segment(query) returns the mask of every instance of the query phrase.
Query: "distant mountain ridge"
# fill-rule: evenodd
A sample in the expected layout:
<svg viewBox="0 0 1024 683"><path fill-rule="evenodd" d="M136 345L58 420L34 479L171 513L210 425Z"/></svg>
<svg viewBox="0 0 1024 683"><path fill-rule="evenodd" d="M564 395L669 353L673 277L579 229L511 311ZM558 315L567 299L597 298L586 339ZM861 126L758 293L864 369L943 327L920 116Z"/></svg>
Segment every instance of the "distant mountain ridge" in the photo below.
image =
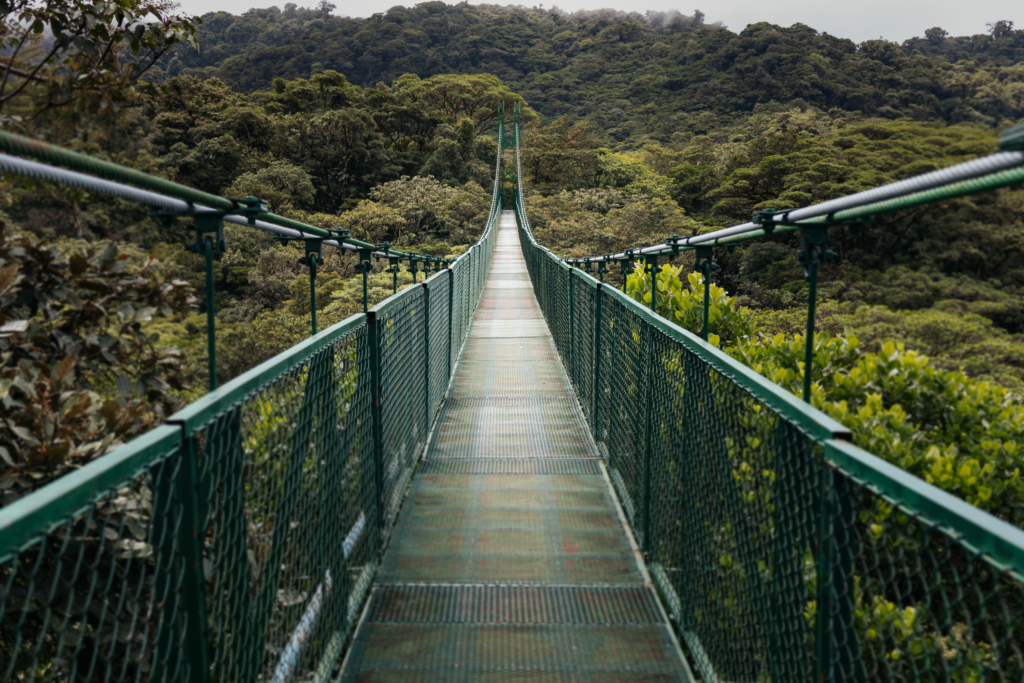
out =
<svg viewBox="0 0 1024 683"><path fill-rule="evenodd" d="M236 89L249 92L269 89L273 78L304 78L327 69L341 72L353 83L366 87L390 82L406 72L425 77L443 73L493 73L520 94L544 117L589 118L611 142L631 142L644 138L670 142L673 133L700 134L728 126L735 116L765 105L799 100L826 111L834 109L881 117L999 125L1024 117L1024 31L1014 29L1012 22L996 21L988 34L954 38L938 27L900 45L877 39L859 44L799 24L786 28L758 22L737 33L705 21L703 13L626 13L606 10L568 14L548 9L426 2L411 8L399 7L368 18L346 18L289 4L284 8L253 9L239 17L223 13L206 14L198 33L201 51L183 50L164 66L163 77L184 74L221 78Z"/></svg>

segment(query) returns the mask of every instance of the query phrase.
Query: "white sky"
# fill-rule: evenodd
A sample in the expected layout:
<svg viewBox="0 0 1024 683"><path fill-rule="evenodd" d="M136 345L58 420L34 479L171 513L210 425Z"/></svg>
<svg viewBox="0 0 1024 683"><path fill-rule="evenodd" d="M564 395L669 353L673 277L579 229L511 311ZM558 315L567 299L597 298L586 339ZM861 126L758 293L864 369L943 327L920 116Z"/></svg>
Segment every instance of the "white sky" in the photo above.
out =
<svg viewBox="0 0 1024 683"><path fill-rule="evenodd" d="M986 32L986 24L1005 19L1014 21L1018 28L1024 28L1024 3L1019 0L941 0L937 2L908 2L904 0L862 0L855 2L825 2L821 0L730 0L718 3L689 0L705 13L707 22L721 21L733 31L739 31L748 24L764 21L784 26L802 22L818 30L859 42L880 37L899 42L914 36L922 36L925 29L936 26L942 27L952 35L969 35ZM301 6L315 7L317 0L190 0L178 0L184 12L198 14L214 11L226 11L239 15L251 7L282 6L289 1ZM567 11L608 7L628 11L664 10L677 9L686 14L692 14L694 7L683 7L669 0L647 0L642 4L628 0L557 0L554 4ZM392 0L331 0L337 7L336 14L363 17L384 11L397 4ZM520 0L509 4L527 4L531 0ZM490 0L491 4L507 4L500 0Z"/></svg>

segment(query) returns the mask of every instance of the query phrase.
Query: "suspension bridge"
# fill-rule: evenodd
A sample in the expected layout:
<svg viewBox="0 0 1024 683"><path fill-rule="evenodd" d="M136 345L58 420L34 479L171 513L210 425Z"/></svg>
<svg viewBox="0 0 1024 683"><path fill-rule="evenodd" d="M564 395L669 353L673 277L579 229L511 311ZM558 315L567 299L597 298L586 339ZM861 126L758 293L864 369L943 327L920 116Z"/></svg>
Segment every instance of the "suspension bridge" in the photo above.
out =
<svg viewBox="0 0 1024 683"><path fill-rule="evenodd" d="M304 242L312 295L323 246L359 252L365 282L374 260L425 266L425 279L333 327L312 330L309 339L223 386L217 386L213 296L208 296L211 392L155 429L0 511L0 680L25 681L680 681L1021 681L1024 673L1024 533L851 445L849 430L709 344L655 314L657 288L645 306L604 281L609 264L653 270L661 259L694 248L706 282L715 248L770 234L798 230L812 291L808 338L813 339L816 266L827 258L827 226L1024 182L1023 132L1006 135L1002 151L973 162L798 211L760 213L750 224L579 261L559 260L535 240L523 201L518 118L500 125L492 205L480 240L458 259L437 260L273 215L258 199L229 200L6 133L0 134L0 170L138 201L167 219L192 219L212 293L214 258L223 247L223 221L234 221Z"/></svg>

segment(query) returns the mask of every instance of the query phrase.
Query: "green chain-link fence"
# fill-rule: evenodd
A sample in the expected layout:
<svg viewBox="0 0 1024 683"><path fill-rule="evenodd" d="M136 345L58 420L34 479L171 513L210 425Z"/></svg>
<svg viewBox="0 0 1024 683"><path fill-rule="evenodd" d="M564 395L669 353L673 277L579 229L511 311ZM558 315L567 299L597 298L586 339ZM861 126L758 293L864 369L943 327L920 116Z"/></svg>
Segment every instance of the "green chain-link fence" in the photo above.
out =
<svg viewBox="0 0 1024 683"><path fill-rule="evenodd" d="M166 424L0 511L0 681L326 681L332 674L358 616L406 488L440 406L479 299L494 246L500 206L498 168L491 210L481 240L446 269L369 310L322 332L234 380L170 418Z"/></svg>
<svg viewBox="0 0 1024 683"><path fill-rule="evenodd" d="M704 681L855 681L948 681L957 683L1024 680L1024 533L849 444L849 430L712 346L662 318L619 291L562 262L534 240L524 208L521 178L515 199L521 242L535 293L635 535L687 649L691 663Z"/></svg>

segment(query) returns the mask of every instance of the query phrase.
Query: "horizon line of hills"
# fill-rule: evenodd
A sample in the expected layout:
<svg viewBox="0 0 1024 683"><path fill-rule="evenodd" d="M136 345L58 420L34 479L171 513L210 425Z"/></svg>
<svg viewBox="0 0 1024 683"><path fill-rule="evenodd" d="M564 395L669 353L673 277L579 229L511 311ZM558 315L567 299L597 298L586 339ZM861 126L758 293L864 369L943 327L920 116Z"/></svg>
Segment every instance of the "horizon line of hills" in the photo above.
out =
<svg viewBox="0 0 1024 683"><path fill-rule="evenodd" d="M270 89L274 78L297 79L333 69L361 87L380 87L409 72L423 78L441 74L491 73L520 95L547 121L567 114L571 120L590 119L608 143L630 146L652 140L672 145L674 135L688 137L730 128L761 106L795 102L844 116L857 111L867 116L1003 126L1024 117L1024 33L1008 21L996 21L990 34L954 38L938 27L901 45L877 39L858 44L798 24L787 28L759 22L738 32L704 22L704 14L632 13L597 12L566 14L546 9L427 2L408 8L399 6L369 18L334 17L327 11L294 7L254 9L238 16L221 12L207 15L197 32L200 49L181 48L151 76L157 82L176 75L220 78L236 90L247 93Z"/></svg>

